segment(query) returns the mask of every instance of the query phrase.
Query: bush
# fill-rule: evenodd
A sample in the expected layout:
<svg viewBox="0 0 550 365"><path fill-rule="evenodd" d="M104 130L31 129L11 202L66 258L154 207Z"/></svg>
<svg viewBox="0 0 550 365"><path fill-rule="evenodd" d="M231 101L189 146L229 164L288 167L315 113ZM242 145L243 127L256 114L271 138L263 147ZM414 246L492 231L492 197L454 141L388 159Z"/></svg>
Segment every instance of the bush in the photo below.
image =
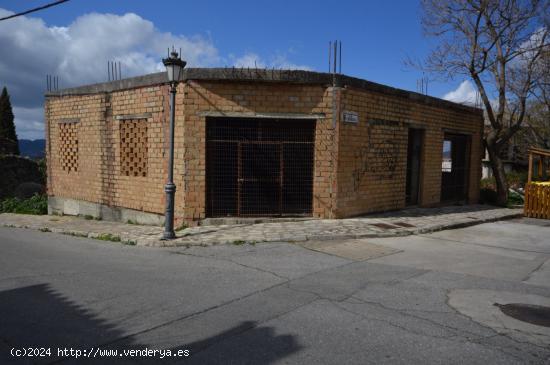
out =
<svg viewBox="0 0 550 365"><path fill-rule="evenodd" d="M524 188L527 181L527 172L521 172L513 171L511 172L506 174L507 179L509 187L510 188L516 190L519 188Z"/></svg>
<svg viewBox="0 0 550 365"><path fill-rule="evenodd" d="M480 203L485 204L496 204L497 198L495 178L491 177L489 178L485 178L480 180ZM527 172L522 172L512 171L506 174L506 178L510 189L516 190L524 188L527 180ZM523 198L520 194L509 192L508 205L518 205L523 204Z"/></svg>
<svg viewBox="0 0 550 365"><path fill-rule="evenodd" d="M0 202L0 213L8 213L29 214L42 215L47 214L47 195L34 194L31 198L26 199L12 198L8 198Z"/></svg>
<svg viewBox="0 0 550 365"><path fill-rule="evenodd" d="M45 157L36 161L38 165L38 168L44 182L48 181L47 180L47 165Z"/></svg>
<svg viewBox="0 0 550 365"><path fill-rule="evenodd" d="M522 172L513 171L506 173L506 177L509 187L510 188L516 190L519 188L524 188L527 180L527 172ZM481 179L480 184L480 189L489 189L496 190L496 185L494 177L487 178Z"/></svg>
<svg viewBox="0 0 550 365"><path fill-rule="evenodd" d="M43 174L40 170L39 164L32 160L20 156L8 155L4 156L0 155L0 201L7 198L13 197L15 191L20 184L32 182L37 184L44 185L45 182Z"/></svg>
<svg viewBox="0 0 550 365"><path fill-rule="evenodd" d="M524 198L519 194L515 192L509 192L508 199L508 206L517 205L522 205L524 202Z"/></svg>
<svg viewBox="0 0 550 365"><path fill-rule="evenodd" d="M496 186L494 177L489 177L491 178L485 178L481 179L480 184L480 189L485 189L496 190Z"/></svg>
<svg viewBox="0 0 550 365"><path fill-rule="evenodd" d="M17 186L14 192L14 197L18 198L22 200L28 199L32 197L37 194L41 195L45 193L45 190L43 185L33 182L23 182Z"/></svg>

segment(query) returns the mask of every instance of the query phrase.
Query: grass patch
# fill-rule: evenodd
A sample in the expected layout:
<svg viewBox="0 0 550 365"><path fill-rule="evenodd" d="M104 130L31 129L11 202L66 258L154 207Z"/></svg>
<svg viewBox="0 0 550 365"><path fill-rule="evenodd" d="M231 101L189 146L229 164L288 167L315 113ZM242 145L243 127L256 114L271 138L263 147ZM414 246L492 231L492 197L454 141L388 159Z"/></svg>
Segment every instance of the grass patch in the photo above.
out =
<svg viewBox="0 0 550 365"><path fill-rule="evenodd" d="M102 234L101 234L96 237L95 238L99 240L106 241L114 242L118 242L124 245L132 246L136 246L137 242L133 240L122 240L120 236L111 234L109 233L104 233Z"/></svg>
<svg viewBox="0 0 550 365"><path fill-rule="evenodd" d="M120 236L111 234L112 233L104 233L102 234L101 234L96 237L95 238L99 240L115 242L121 242L121 240Z"/></svg>
<svg viewBox="0 0 550 365"><path fill-rule="evenodd" d="M87 238L88 236L88 234L79 232L62 232L62 234L76 237L80 237Z"/></svg>
<svg viewBox="0 0 550 365"><path fill-rule="evenodd" d="M189 227L188 226L186 223L182 223L182 224L178 226L175 230L176 231L181 231Z"/></svg>
<svg viewBox="0 0 550 365"><path fill-rule="evenodd" d="M85 219L86 220L94 220L98 221L102 220L102 218L98 216L98 217L92 215L86 214L88 215L79 215L79 217L81 217Z"/></svg>
<svg viewBox="0 0 550 365"><path fill-rule="evenodd" d="M138 222L134 220L130 219L128 219L126 223L132 225L138 225Z"/></svg>
<svg viewBox="0 0 550 365"><path fill-rule="evenodd" d="M233 245L240 246L246 244L253 246L260 242L253 240L235 240L229 243ZM216 244L215 242L214 244Z"/></svg>
<svg viewBox="0 0 550 365"><path fill-rule="evenodd" d="M133 240L122 240L120 236L109 233L103 233L96 236L89 236L85 233L75 232L62 232L62 234L76 237L91 238L103 241L118 242L124 245L132 246L136 246L137 242ZM46 232L52 232L47 228L42 228L41 231Z"/></svg>
<svg viewBox="0 0 550 365"><path fill-rule="evenodd" d="M0 213L11 213L24 214L43 215L47 214L47 196L45 195L36 194L27 199L11 198L4 199L0 204Z"/></svg>
<svg viewBox="0 0 550 365"><path fill-rule="evenodd" d="M227 242L227 244L231 244L233 245L240 246L246 244L253 246L255 246L260 241L252 240L235 240L231 242ZM218 243L214 243L215 246Z"/></svg>
<svg viewBox="0 0 550 365"><path fill-rule="evenodd" d="M40 227L39 231L44 232L51 232L51 230L49 228L45 227L41 228Z"/></svg>

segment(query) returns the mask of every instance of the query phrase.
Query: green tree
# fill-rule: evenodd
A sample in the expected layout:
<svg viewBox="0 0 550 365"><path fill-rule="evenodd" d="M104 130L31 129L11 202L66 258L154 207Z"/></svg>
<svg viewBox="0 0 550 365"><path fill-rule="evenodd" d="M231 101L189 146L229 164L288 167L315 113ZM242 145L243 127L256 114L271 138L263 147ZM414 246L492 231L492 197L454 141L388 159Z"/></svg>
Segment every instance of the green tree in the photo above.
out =
<svg viewBox="0 0 550 365"><path fill-rule="evenodd" d="M2 92L0 96L0 139L6 139L14 142L13 153L18 155L19 153L18 140L15 127L14 120L14 116L11 104L9 95L6 87L3 87Z"/></svg>

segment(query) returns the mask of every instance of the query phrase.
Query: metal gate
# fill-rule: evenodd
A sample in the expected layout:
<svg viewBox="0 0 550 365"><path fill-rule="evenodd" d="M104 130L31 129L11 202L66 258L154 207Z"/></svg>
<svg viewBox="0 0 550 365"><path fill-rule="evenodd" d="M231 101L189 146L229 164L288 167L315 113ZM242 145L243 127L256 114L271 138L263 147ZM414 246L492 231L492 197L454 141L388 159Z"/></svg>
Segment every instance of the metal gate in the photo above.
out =
<svg viewBox="0 0 550 365"><path fill-rule="evenodd" d="M206 214L210 217L237 216L290 216L311 215L312 209L314 151L315 120L305 120L236 118L207 118L206 131L206 179L207 189Z"/></svg>

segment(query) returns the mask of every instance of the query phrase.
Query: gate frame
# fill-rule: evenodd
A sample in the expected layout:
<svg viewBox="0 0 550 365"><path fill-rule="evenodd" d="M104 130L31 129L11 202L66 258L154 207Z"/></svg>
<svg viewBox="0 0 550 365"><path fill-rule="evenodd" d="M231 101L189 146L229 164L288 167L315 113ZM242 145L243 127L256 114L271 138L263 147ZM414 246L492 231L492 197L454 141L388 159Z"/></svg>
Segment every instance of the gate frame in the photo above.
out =
<svg viewBox="0 0 550 365"><path fill-rule="evenodd" d="M256 141L234 141L237 145L237 183L237 192L236 215L221 216L211 214L208 203L209 192L208 155L208 148L205 148L205 192L204 196L205 202L205 218L221 218L225 217L242 218L265 217L313 217L314 213L314 202L316 154L317 145L316 136L318 127L317 123L320 118L325 118L324 114L273 113L257 113L253 114L229 113L208 112L200 114L204 117L205 127L205 134L208 132L208 122L214 120L222 120L227 119L231 120L248 119L257 120L258 122L265 121L286 120L287 122L308 120L312 123L312 138L311 142L258 142L256 143L276 144L280 146L279 151L280 170L279 197L279 213L275 214L241 214L242 199L241 195L242 159L242 143L249 143L254 144ZM283 150L282 146L286 143L304 143L311 144L313 154L311 164L311 205L308 213L301 214L297 213L284 214L282 207L283 203L282 184L284 174L283 159ZM205 136L205 144L208 144L208 135Z"/></svg>

